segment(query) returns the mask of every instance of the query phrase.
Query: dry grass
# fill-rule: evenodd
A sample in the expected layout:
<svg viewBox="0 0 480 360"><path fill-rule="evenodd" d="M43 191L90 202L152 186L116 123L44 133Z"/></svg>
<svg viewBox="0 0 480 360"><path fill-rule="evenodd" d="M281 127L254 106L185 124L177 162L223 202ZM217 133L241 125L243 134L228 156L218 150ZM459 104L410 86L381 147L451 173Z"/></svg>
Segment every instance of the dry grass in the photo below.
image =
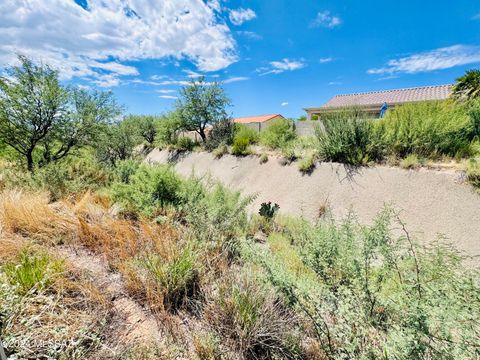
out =
<svg viewBox="0 0 480 360"><path fill-rule="evenodd" d="M7 249L7 256L2 252L2 266L0 271L0 308L2 308L4 344L8 352L12 352L19 358L31 359L36 358L78 358L96 349L101 341L100 335L104 332L103 328L110 317L110 303L96 286L81 273L76 271L61 259L49 253L47 248L37 245L33 245L25 240L1 240L0 246ZM29 290L21 287L22 279L32 273L38 275L43 270L35 267L39 262L29 262L27 268L24 263L25 259L33 259L41 256L43 265L50 269L43 274L51 280L37 279L40 283ZM10 268L16 271L6 271Z"/></svg>
<svg viewBox="0 0 480 360"><path fill-rule="evenodd" d="M49 196L46 192L36 193L25 193L21 191L13 190L5 191L0 194L0 221L3 231L12 234L17 234L51 244L59 243L74 236L77 225L75 219L70 215L57 209L53 206L49 204ZM56 205L60 208L60 203Z"/></svg>

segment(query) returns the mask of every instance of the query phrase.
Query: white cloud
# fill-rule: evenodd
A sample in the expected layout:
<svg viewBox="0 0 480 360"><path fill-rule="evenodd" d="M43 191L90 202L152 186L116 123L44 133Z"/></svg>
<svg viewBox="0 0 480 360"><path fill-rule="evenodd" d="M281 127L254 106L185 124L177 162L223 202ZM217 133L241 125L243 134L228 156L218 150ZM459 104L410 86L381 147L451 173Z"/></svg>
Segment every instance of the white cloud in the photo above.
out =
<svg viewBox="0 0 480 360"><path fill-rule="evenodd" d="M318 12L316 18L311 22L310 27L315 28L320 27L331 28L329 29L339 26L342 22L342 21L339 16L334 16L330 13L331 12L327 10L325 11Z"/></svg>
<svg viewBox="0 0 480 360"><path fill-rule="evenodd" d="M288 105L290 103L286 102L282 102L281 105L283 107Z"/></svg>
<svg viewBox="0 0 480 360"><path fill-rule="evenodd" d="M170 95L160 95L159 98L166 99L168 99L173 100L178 98L178 97Z"/></svg>
<svg viewBox="0 0 480 360"><path fill-rule="evenodd" d="M248 9L238 8L240 9L230 10L229 18L231 22L235 25L240 25L247 21L249 21L255 18L256 18L256 14L252 9L246 8Z"/></svg>
<svg viewBox="0 0 480 360"><path fill-rule="evenodd" d="M166 75L155 75L151 76L151 79L154 80L160 80L168 78L168 76Z"/></svg>
<svg viewBox="0 0 480 360"><path fill-rule="evenodd" d="M261 40L262 38L262 36L254 32L250 31L237 31L238 34L254 40Z"/></svg>
<svg viewBox="0 0 480 360"><path fill-rule="evenodd" d="M21 53L50 64L59 70L62 79L87 78L101 86L114 86L122 81L120 77L138 75L138 71L132 63L138 60L153 59L167 59L172 60L187 59L196 65L200 71L214 71L225 68L237 60L235 52L236 44L227 25L219 21L216 14L218 7L216 1L211 1L207 4L201 0L129 0L127 6L125 0L88 0L88 11L71 0L30 0L26 1L10 0L1 0L0 8L0 67L15 63L15 53Z"/></svg>
<svg viewBox="0 0 480 360"><path fill-rule="evenodd" d="M290 60L286 58L280 61L274 61L270 62L271 68L263 67L256 70L261 76L269 74L277 74L281 73L285 71L291 71L295 70L300 69L306 66L303 59L297 60Z"/></svg>
<svg viewBox="0 0 480 360"><path fill-rule="evenodd" d="M161 89L159 90L155 90L159 93L163 94L176 93L176 90L170 89Z"/></svg>
<svg viewBox="0 0 480 360"><path fill-rule="evenodd" d="M186 73L188 78L196 78L204 76L204 74L202 74L192 71L188 69L183 70L184 73Z"/></svg>
<svg viewBox="0 0 480 360"><path fill-rule="evenodd" d="M480 46L454 45L453 46L436 49L388 61L385 67L369 69L367 72L370 74L384 74L407 73L411 74L415 73L446 69L457 66L475 63L480 63Z"/></svg>
<svg viewBox="0 0 480 360"><path fill-rule="evenodd" d="M249 78L247 77L231 77L227 79L222 82L226 84L236 82L249 80Z"/></svg>
<svg viewBox="0 0 480 360"><path fill-rule="evenodd" d="M320 57L319 62L323 64L324 63L328 63L333 61L334 59L331 57L324 57L326 58L321 58Z"/></svg>
<svg viewBox="0 0 480 360"><path fill-rule="evenodd" d="M344 83L337 81L332 81L327 84L330 86L342 85Z"/></svg>

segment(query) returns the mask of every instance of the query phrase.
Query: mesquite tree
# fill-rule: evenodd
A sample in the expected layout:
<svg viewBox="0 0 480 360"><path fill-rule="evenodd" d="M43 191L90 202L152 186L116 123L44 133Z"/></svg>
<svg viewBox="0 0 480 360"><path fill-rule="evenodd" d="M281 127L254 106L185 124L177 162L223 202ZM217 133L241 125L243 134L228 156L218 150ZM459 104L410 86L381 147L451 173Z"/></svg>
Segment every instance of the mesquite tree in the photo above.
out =
<svg viewBox="0 0 480 360"><path fill-rule="evenodd" d="M25 56L19 56L20 65L11 67L6 70L7 76L0 77L0 141L8 145L25 159L28 170L33 172L35 168L66 157L72 150L91 143L98 135L106 124L121 114L121 108L117 104L111 93L95 92L89 92L85 90L65 87L60 84L57 71L46 65L37 65Z"/></svg>
<svg viewBox="0 0 480 360"><path fill-rule="evenodd" d="M203 142L206 143L206 135L205 130L208 125L212 125L228 119L228 115L226 109L231 103L224 90L218 82L211 83L207 83L203 77L192 81L180 90L180 97L177 103L177 110L180 115L184 129L190 131L196 131L201 137Z"/></svg>

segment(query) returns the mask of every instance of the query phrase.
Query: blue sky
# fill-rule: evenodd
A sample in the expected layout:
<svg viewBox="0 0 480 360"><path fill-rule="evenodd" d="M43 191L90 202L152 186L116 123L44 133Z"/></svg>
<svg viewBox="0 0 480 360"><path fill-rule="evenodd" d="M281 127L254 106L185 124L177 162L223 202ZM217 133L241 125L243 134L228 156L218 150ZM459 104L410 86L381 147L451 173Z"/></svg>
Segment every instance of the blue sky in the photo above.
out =
<svg viewBox="0 0 480 360"><path fill-rule="evenodd" d="M0 7L0 66L15 63L15 53L23 53L58 68L64 82L113 91L129 113L158 114L173 108L180 85L202 73L210 81L221 80L233 103L230 111L235 116L242 116L277 113L293 117L302 115L302 108L322 105L334 94L451 83L467 69L480 67L480 2L468 0L446 1L373 1L241 0L110 0L106 2L99 0L24 0L2 0Z"/></svg>

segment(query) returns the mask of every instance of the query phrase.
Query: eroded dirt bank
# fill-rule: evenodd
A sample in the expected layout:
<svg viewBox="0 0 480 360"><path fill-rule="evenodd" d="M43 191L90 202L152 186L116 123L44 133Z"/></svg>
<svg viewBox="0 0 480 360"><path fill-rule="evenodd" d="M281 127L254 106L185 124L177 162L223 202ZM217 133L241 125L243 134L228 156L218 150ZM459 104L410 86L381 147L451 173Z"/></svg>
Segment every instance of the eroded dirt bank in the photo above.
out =
<svg viewBox="0 0 480 360"><path fill-rule="evenodd" d="M257 156L239 158L228 155L216 160L210 153L189 153L174 157L166 151L153 150L147 157L147 161L162 163L173 162L178 173L187 176L193 172L197 175L208 174L225 184L241 191L245 194L258 194L251 207L251 211L257 211L262 202L271 201L279 204L282 212L295 215L301 215L312 219L316 218L324 205L328 204L335 217L342 217L351 209L355 212L361 222L368 223L385 204L391 204L396 209L401 211L401 216L411 233L417 237L429 241L445 236L469 255L480 257L480 197L471 186L463 181L462 174L458 172L421 169L412 171L381 166L370 168L351 169L341 164L331 163L319 163L311 175L303 175L298 171L297 164L282 166L277 159L270 159L266 164L260 164Z"/></svg>

